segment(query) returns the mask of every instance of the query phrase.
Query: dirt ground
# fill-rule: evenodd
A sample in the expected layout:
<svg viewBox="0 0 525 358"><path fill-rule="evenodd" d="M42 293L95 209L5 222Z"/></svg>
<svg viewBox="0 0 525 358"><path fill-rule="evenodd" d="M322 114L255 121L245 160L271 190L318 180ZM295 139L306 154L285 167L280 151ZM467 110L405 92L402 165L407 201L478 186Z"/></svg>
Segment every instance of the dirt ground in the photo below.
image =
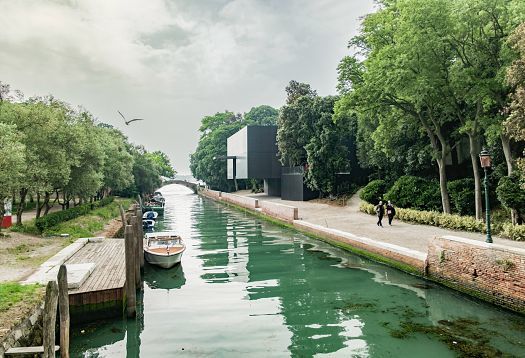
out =
<svg viewBox="0 0 525 358"><path fill-rule="evenodd" d="M21 233L5 231L1 233L7 236L0 236L0 282L9 281L18 281L23 280L27 277L42 263L62 249L68 243L67 239L61 238L44 238Z"/></svg>

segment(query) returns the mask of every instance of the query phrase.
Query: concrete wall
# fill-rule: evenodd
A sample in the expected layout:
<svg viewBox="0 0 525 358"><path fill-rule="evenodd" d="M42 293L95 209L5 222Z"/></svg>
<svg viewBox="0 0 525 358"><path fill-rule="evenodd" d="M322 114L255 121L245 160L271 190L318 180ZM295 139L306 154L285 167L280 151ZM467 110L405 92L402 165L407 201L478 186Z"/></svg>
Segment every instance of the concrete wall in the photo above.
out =
<svg viewBox="0 0 525 358"><path fill-rule="evenodd" d="M255 209L259 207L259 201L256 199L248 197L233 194L227 193L221 193L221 199L224 201L246 208L251 209Z"/></svg>
<svg viewBox="0 0 525 358"><path fill-rule="evenodd" d="M259 206L264 214L279 219L289 222L292 222L299 219L298 214L298 208L280 204L267 201L260 201Z"/></svg>
<svg viewBox="0 0 525 358"><path fill-rule="evenodd" d="M453 236L447 236L433 239L428 248L428 276L432 279L439 281L448 286L513 310L525 313L525 250L507 246L486 243Z"/></svg>
<svg viewBox="0 0 525 358"><path fill-rule="evenodd" d="M203 189L200 193L205 196L213 199L220 200L221 194L221 192L207 189Z"/></svg>
<svg viewBox="0 0 525 358"><path fill-rule="evenodd" d="M34 309L27 317L22 319L4 335L0 339L0 357L4 357L4 353L10 348L17 347L38 346L42 346L42 337L43 303L34 308Z"/></svg>

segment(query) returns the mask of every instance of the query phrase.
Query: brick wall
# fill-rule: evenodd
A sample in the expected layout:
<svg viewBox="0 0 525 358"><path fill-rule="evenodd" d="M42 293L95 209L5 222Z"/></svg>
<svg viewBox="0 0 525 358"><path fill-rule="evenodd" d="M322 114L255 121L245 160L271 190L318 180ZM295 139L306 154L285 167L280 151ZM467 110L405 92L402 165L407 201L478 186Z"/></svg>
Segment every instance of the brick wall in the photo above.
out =
<svg viewBox="0 0 525 358"><path fill-rule="evenodd" d="M525 313L525 250L508 246L493 244L451 236L446 236L433 239L429 244L427 258L428 262L427 267L428 276L447 285L459 290L511 309L517 311Z"/></svg>

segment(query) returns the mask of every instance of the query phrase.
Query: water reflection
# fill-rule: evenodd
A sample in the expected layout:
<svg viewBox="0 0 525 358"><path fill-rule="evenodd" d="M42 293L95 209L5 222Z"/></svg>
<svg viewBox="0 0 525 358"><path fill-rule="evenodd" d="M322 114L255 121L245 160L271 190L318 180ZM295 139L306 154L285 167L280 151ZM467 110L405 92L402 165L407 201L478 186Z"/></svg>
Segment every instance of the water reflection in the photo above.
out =
<svg viewBox="0 0 525 358"><path fill-rule="evenodd" d="M168 270L146 266L144 291L136 319L108 321L73 330L72 356L133 357L163 357L181 354L219 357L243 356L292 356L296 357L325 356L383 357L394 356L419 357L453 357L457 355L439 336L420 333L411 334L407 340L393 337L403 321L436 327L460 318L471 326L465 329L481 329L491 333L488 340L503 352L517 356L525 356L524 333L524 319L417 278L355 256L330 246L190 194L181 188L170 186L162 190L167 201L163 225L165 230L175 230L185 239L187 248L180 266Z"/></svg>

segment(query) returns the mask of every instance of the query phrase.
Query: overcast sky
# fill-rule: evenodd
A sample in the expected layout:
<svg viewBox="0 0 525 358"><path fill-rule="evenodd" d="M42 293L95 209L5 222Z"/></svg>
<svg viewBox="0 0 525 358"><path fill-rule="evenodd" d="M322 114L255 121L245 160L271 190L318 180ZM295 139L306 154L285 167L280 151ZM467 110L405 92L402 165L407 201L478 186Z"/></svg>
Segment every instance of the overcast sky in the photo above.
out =
<svg viewBox="0 0 525 358"><path fill-rule="evenodd" d="M162 150L168 154L179 173L189 174L189 154L195 150L199 136L198 129L202 116L221 111L247 112L253 106L268 104L278 108L284 103L284 88L291 79L308 83L322 95L335 94L336 65L347 52L346 43L358 30L360 17L373 10L373 0L15 0L0 0L0 80L23 92L26 96L51 94L74 105L83 105L100 120L118 127L136 144L143 144L149 151ZM125 126L117 113L117 109L130 117L144 117L148 120Z"/></svg>

